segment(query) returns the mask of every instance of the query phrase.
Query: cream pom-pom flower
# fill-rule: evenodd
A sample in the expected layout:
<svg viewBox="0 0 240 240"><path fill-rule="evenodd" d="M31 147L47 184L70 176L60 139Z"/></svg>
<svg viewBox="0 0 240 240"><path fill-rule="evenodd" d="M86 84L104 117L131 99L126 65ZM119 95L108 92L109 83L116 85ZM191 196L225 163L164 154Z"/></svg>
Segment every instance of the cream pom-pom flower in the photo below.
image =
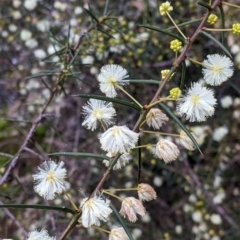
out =
<svg viewBox="0 0 240 240"><path fill-rule="evenodd" d="M127 126L113 126L103 133L100 137L100 142L103 150L110 152L112 152L127 153L131 148L135 147L136 143L137 143L139 135L139 133L136 133L128 128Z"/></svg>
<svg viewBox="0 0 240 240"><path fill-rule="evenodd" d="M233 63L229 58L225 56L221 56L220 54L213 54L207 56L207 60L206 58L203 62L204 69L202 70L205 82L210 85L214 86L219 85L224 82L228 80L232 76L234 72L233 67Z"/></svg>
<svg viewBox="0 0 240 240"><path fill-rule="evenodd" d="M82 218L81 216L82 225L87 228L93 225L100 226L100 221L102 221L106 222L108 218L112 211L110 207L109 208L110 202L110 200L106 199L107 200L104 199L100 196L95 195L93 198L87 199L89 198L84 198L81 203L80 207L82 208Z"/></svg>
<svg viewBox="0 0 240 240"><path fill-rule="evenodd" d="M216 99L214 98L213 91L204 86L203 87L201 83L193 83L191 87L186 94L181 98L179 98L177 105L177 111L180 116L186 116L186 119L191 121L192 122L196 121L200 122L205 121L207 117L212 116L214 112L214 107L216 104Z"/></svg>
<svg viewBox="0 0 240 240"><path fill-rule="evenodd" d="M114 118L116 114L116 112L111 102L107 102L99 100L94 99L90 99L86 105L83 108L84 122L83 120L82 126L84 126L88 129L92 130L92 131L96 129L98 121L102 124L104 124L104 127L108 127L109 125L114 123Z"/></svg>
<svg viewBox="0 0 240 240"><path fill-rule="evenodd" d="M116 88L124 86L129 84L129 82L128 80L124 80L128 77L128 71L119 65L111 64L103 66L100 70L100 74L98 76L98 80L100 84L100 90L104 93L105 93L107 97L115 98L117 94L116 89Z"/></svg>
<svg viewBox="0 0 240 240"><path fill-rule="evenodd" d="M47 161L45 161L39 168L38 166L39 172L33 175L34 183L35 183L34 190L41 196L48 200L50 200L54 199L55 195L56 194L60 194L65 190L66 180L65 182L66 174L66 170L63 166L65 165L62 161L58 163L55 162L51 160Z"/></svg>

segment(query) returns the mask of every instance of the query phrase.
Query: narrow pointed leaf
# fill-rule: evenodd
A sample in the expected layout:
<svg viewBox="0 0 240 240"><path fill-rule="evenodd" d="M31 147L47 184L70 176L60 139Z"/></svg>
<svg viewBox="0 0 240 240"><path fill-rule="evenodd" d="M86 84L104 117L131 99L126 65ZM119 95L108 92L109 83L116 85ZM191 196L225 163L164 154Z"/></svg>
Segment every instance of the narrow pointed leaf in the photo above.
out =
<svg viewBox="0 0 240 240"><path fill-rule="evenodd" d="M218 6L220 10L221 20L221 28L224 29L225 29L225 17L223 9L222 4L218 5ZM226 32L222 31L221 34L221 43L224 44L224 33Z"/></svg>
<svg viewBox="0 0 240 240"><path fill-rule="evenodd" d="M177 25L179 27L180 27L184 26L189 25L196 22L199 22L203 19L193 19L195 20L191 20ZM177 29L175 28L177 27L174 26L170 27L164 30L168 31L173 29Z"/></svg>
<svg viewBox="0 0 240 240"><path fill-rule="evenodd" d="M47 76L55 76L59 74L55 72L49 73L43 73L45 72L41 73L27 77L26 76L25 80L29 80L29 79L42 77Z"/></svg>
<svg viewBox="0 0 240 240"><path fill-rule="evenodd" d="M85 8L84 9L97 23L99 23L99 19L98 21L97 17L95 17L93 13L89 10Z"/></svg>
<svg viewBox="0 0 240 240"><path fill-rule="evenodd" d="M229 51L225 48L223 44L216 39L215 37L208 33L203 31L200 32L211 40L215 42L231 59L232 57Z"/></svg>
<svg viewBox="0 0 240 240"><path fill-rule="evenodd" d="M44 61L54 56L59 56L63 54L64 54L64 52L66 48L67 47L64 47L59 50L53 53L42 59L40 60L43 61Z"/></svg>
<svg viewBox="0 0 240 240"><path fill-rule="evenodd" d="M50 156L62 156L77 157L81 157L88 158L86 157L93 158L97 158L109 160L110 158L108 156L101 154L86 153L80 152L58 152L54 153L48 154Z"/></svg>
<svg viewBox="0 0 240 240"><path fill-rule="evenodd" d="M137 182L138 184L142 181L140 181L141 177L142 164L141 149L142 148L138 148L137 151L138 165L138 175ZM141 139L139 136L138 142L138 146L141 146Z"/></svg>
<svg viewBox="0 0 240 240"><path fill-rule="evenodd" d="M117 218L124 229L130 240L134 240L134 239L131 233L127 227L124 221L117 210L112 203L111 205L110 203L110 206Z"/></svg>
<svg viewBox="0 0 240 240"><path fill-rule="evenodd" d="M132 83L149 84L154 84L159 85L160 82L158 80L146 79L142 80L138 79L128 79L129 82Z"/></svg>
<svg viewBox="0 0 240 240"><path fill-rule="evenodd" d="M121 35L125 34L120 30L114 27L109 24L105 23L102 24L105 25L111 29L115 30L117 32Z"/></svg>
<svg viewBox="0 0 240 240"><path fill-rule="evenodd" d="M180 84L180 89L182 90L184 85L186 72L186 65L185 61L182 61L182 65L181 63L182 67L181 77Z"/></svg>
<svg viewBox="0 0 240 240"><path fill-rule="evenodd" d="M85 98L90 98L97 99L109 102L112 102L123 105L133 108L139 111L143 110L137 105L133 102L129 102L124 100L115 98L111 98L103 96L90 94L79 94L77 95L73 95L73 96Z"/></svg>
<svg viewBox="0 0 240 240"><path fill-rule="evenodd" d="M159 103L160 107L174 120L180 127L188 136L191 139L195 146L199 151L202 155L203 155L197 142L190 132L184 125L175 115L165 104L161 103Z"/></svg>
<svg viewBox="0 0 240 240"><path fill-rule="evenodd" d="M230 85L235 91L236 89L236 91L240 96L240 87L239 86L235 84L230 81L230 82L227 83Z"/></svg>
<svg viewBox="0 0 240 240"><path fill-rule="evenodd" d="M72 58L70 62L67 64L70 66L74 63L77 57L82 49L80 46L75 53L73 57L72 55Z"/></svg>
<svg viewBox="0 0 240 240"><path fill-rule="evenodd" d="M28 209L26 208L39 209L52 210L56 211L60 211L68 213L75 214L75 211L71 210L71 209L64 207L59 207L43 205L33 204L35 205L19 204L3 204L1 205L0 203L0 208L21 208Z"/></svg>
<svg viewBox="0 0 240 240"><path fill-rule="evenodd" d="M104 30L100 27L97 28L98 30L99 31L106 35L110 38L113 38L114 40L114 37L108 33L108 32Z"/></svg>
<svg viewBox="0 0 240 240"><path fill-rule="evenodd" d="M160 32L167 35L179 40L180 41L183 43L186 41L180 36L172 33L166 30L159 29L159 28L147 25L140 25L138 26L142 27L152 30L159 32Z"/></svg>
<svg viewBox="0 0 240 240"><path fill-rule="evenodd" d="M106 0L105 6L104 7L104 11L103 15L106 15L107 13L108 6L109 4L109 0Z"/></svg>
<svg viewBox="0 0 240 240"><path fill-rule="evenodd" d="M210 11L212 10L211 6L208 4L204 2L198 2L197 4L206 8Z"/></svg>

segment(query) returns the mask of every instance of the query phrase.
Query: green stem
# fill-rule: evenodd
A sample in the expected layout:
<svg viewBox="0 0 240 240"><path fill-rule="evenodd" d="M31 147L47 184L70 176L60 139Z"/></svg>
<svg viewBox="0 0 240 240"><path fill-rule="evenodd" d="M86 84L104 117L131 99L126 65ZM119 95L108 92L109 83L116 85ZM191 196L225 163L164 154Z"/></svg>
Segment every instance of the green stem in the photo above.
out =
<svg viewBox="0 0 240 240"><path fill-rule="evenodd" d="M92 226L90 227L100 231L104 232L108 234L110 234L110 231L104 229L96 226Z"/></svg>
<svg viewBox="0 0 240 240"><path fill-rule="evenodd" d="M174 25L178 31L182 36L184 39L188 39L186 37L179 28L175 22L172 18L170 14L167 12L166 13Z"/></svg>
<svg viewBox="0 0 240 240"><path fill-rule="evenodd" d="M79 210L76 206L75 204L70 197L66 192L63 192L64 195L65 193L65 195L68 199L72 205L74 209L78 212Z"/></svg>
<svg viewBox="0 0 240 240"><path fill-rule="evenodd" d="M151 108L157 104L164 101L175 101L178 99L174 99L170 97L165 97L167 98L162 98L155 102L150 104L150 105L147 106L147 109Z"/></svg>
<svg viewBox="0 0 240 240"><path fill-rule="evenodd" d="M226 5L237 8L240 8L240 6L226 2L222 2L222 4Z"/></svg>
<svg viewBox="0 0 240 240"><path fill-rule="evenodd" d="M119 85L118 88L119 89L123 92L131 99L139 106L140 106L141 109L144 107L134 98L127 92L121 87Z"/></svg>
<svg viewBox="0 0 240 240"><path fill-rule="evenodd" d="M140 132L145 133L156 134L160 134L166 136L180 137L180 135L178 134L173 134L161 132L151 131L143 130Z"/></svg>
<svg viewBox="0 0 240 240"><path fill-rule="evenodd" d="M230 31L232 31L231 27L230 29L219 29L209 28L203 27L202 30L206 31L217 32Z"/></svg>
<svg viewBox="0 0 240 240"><path fill-rule="evenodd" d="M138 188L128 188L126 189L105 189L104 192L117 191L129 191L138 190Z"/></svg>
<svg viewBox="0 0 240 240"><path fill-rule="evenodd" d="M81 212L80 212L76 214L75 214L72 219L71 221L63 233L59 239L60 240L64 240L67 236L78 223L78 221L81 216Z"/></svg>
<svg viewBox="0 0 240 240"><path fill-rule="evenodd" d="M107 191L103 190L102 192L117 199L122 202L122 199L114 194L111 193Z"/></svg>

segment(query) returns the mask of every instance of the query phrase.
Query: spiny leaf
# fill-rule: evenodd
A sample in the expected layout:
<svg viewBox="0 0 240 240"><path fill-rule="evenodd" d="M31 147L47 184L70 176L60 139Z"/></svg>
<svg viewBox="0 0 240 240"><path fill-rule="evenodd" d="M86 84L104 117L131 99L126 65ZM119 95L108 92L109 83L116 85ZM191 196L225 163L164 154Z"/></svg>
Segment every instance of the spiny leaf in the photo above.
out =
<svg viewBox="0 0 240 240"><path fill-rule="evenodd" d="M36 204L32 205L24 204L0 204L0 208L23 208L25 209L29 208L36 209L44 209L49 210L60 211L73 214L75 213L74 211L68 208L64 207L58 207L46 205L40 205Z"/></svg>
<svg viewBox="0 0 240 240"><path fill-rule="evenodd" d="M160 82L156 80L148 79L140 80L142 79L138 80L140 79L128 79L129 82L132 83L149 84L154 84L159 85Z"/></svg>
<svg viewBox="0 0 240 240"><path fill-rule="evenodd" d="M91 12L92 11L85 8L84 9L97 23L99 23L99 19L98 21L97 17L93 16L95 15Z"/></svg>
<svg viewBox="0 0 240 240"><path fill-rule="evenodd" d="M180 84L180 88L182 91L184 84L186 72L186 65L185 61L182 61L182 65L181 63L182 67L181 77Z"/></svg>
<svg viewBox="0 0 240 240"><path fill-rule="evenodd" d="M124 229L130 240L134 240L134 237L133 239L132 235L126 225L124 221L117 210L116 209L113 204L110 204L110 206L117 218Z"/></svg>
<svg viewBox="0 0 240 240"><path fill-rule="evenodd" d="M231 59L232 57L229 51L225 48L223 44L221 43L214 37L210 34L206 32L202 31L200 32L211 40L215 42Z"/></svg>
<svg viewBox="0 0 240 240"><path fill-rule="evenodd" d="M132 102L130 102L120 99L107 97L98 95L88 94L80 94L76 95L73 95L73 96L85 98L90 98L97 99L109 102L112 102L123 105L133 108L139 111L143 110L139 107L139 106Z"/></svg>
<svg viewBox="0 0 240 240"><path fill-rule="evenodd" d="M47 76L52 76L56 75L54 76L58 75L58 72L46 73L42 72L44 73L41 73L27 77L24 79L26 80L34 78L37 78Z"/></svg>
<svg viewBox="0 0 240 240"><path fill-rule="evenodd" d="M108 156L100 154L87 153L79 152L58 152L49 154L47 155L51 156L62 156L77 157L82 157L86 158L88 157L93 158L97 158L109 160L110 158Z"/></svg>
<svg viewBox="0 0 240 240"><path fill-rule="evenodd" d="M225 29L225 17L223 9L222 4L218 5L218 6L220 10L221 20L221 28L224 29ZM222 31L221 34L221 43L224 44L224 33L226 32Z"/></svg>
<svg viewBox="0 0 240 240"><path fill-rule="evenodd" d="M183 43L186 41L180 36L172 33L166 30L159 29L159 28L147 25L140 25L138 26L153 30L159 32L163 33L176 39L177 39Z"/></svg>
<svg viewBox="0 0 240 240"><path fill-rule="evenodd" d="M198 5L202 6L206 8L210 11L212 10L212 9L210 5L205 3L206 2L198 2Z"/></svg>
<svg viewBox="0 0 240 240"><path fill-rule="evenodd" d="M114 40L114 37L104 30L103 31L102 27L99 27L97 28L98 30L99 31L106 35L110 38L113 38Z"/></svg>
<svg viewBox="0 0 240 240"><path fill-rule="evenodd" d="M240 94L240 87L235 84L231 82L228 82L229 85L238 92L239 96Z"/></svg>
<svg viewBox="0 0 240 240"><path fill-rule="evenodd" d="M203 155L197 142L190 132L184 125L175 115L165 104L161 103L159 103L160 107L174 120L180 127L188 136L191 139L195 146L199 151L202 155Z"/></svg>
<svg viewBox="0 0 240 240"><path fill-rule="evenodd" d="M180 27L184 26L189 25L196 22L199 22L203 19L193 19L195 20L191 20L177 25L179 27ZM177 27L174 26L170 27L164 30L168 31L173 29L177 29L175 28Z"/></svg>

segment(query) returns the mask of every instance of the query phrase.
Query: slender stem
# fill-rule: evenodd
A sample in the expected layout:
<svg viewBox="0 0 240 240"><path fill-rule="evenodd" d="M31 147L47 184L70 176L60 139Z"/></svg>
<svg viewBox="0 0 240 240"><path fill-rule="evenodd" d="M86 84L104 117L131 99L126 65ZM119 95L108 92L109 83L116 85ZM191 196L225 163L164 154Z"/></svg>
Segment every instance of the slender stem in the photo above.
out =
<svg viewBox="0 0 240 240"><path fill-rule="evenodd" d="M116 191L129 191L138 190L138 188L129 188L125 189L106 189L102 190L105 192Z"/></svg>
<svg viewBox="0 0 240 240"><path fill-rule="evenodd" d="M232 29L231 28L227 29L219 29L209 28L203 27L202 30L206 31L219 32L228 31L232 31Z"/></svg>
<svg viewBox="0 0 240 240"><path fill-rule="evenodd" d="M237 8L240 8L240 6L226 2L223 1L222 4L226 5Z"/></svg>
<svg viewBox="0 0 240 240"><path fill-rule="evenodd" d="M139 108L143 108L143 106L134 98L127 92L121 87L119 85L118 88L119 89L123 92L131 99L139 106L141 107Z"/></svg>
<svg viewBox="0 0 240 240"><path fill-rule="evenodd" d="M103 190L102 192L117 199L122 202L122 199L114 194L111 193L107 191Z"/></svg>
<svg viewBox="0 0 240 240"><path fill-rule="evenodd" d="M146 123L147 119L146 119L144 120L143 120L139 127L140 128L141 127Z"/></svg>
<svg viewBox="0 0 240 240"><path fill-rule="evenodd" d="M67 193L68 192L63 192L64 195L65 193L65 195L68 199L72 205L74 209L78 212L79 210L78 206L77 208L76 206L74 202L73 202L71 198Z"/></svg>
<svg viewBox="0 0 240 240"><path fill-rule="evenodd" d="M14 156L6 153L0 152L0 156L3 156L11 158Z"/></svg>
<svg viewBox="0 0 240 240"><path fill-rule="evenodd" d="M182 36L184 39L188 39L186 37L182 32L175 22L172 18L170 14L167 12L166 13L174 25L178 31Z"/></svg>
<svg viewBox="0 0 240 240"><path fill-rule="evenodd" d="M100 120L99 120L104 131L106 131L106 127L105 127L103 122L101 118Z"/></svg>
<svg viewBox="0 0 240 240"><path fill-rule="evenodd" d="M180 137L180 135L178 134L173 134L161 132L152 131L142 130L140 131L143 133L157 134L166 135L164 136L169 136Z"/></svg>
<svg viewBox="0 0 240 240"><path fill-rule="evenodd" d="M73 216L72 220L71 221L67 227L64 231L60 238L58 239L60 240L64 240L67 236L77 224L78 223L78 219L79 219L81 215L81 210L80 212Z"/></svg>
<svg viewBox="0 0 240 240"><path fill-rule="evenodd" d="M110 234L110 231L104 229L96 226L92 226L90 227L100 231L104 232L108 234Z"/></svg>
<svg viewBox="0 0 240 240"><path fill-rule="evenodd" d="M147 106L147 109L151 108L157 104L164 101L175 101L178 99L171 98L170 96L168 97L159 99L158 101L154 102Z"/></svg>
<svg viewBox="0 0 240 240"><path fill-rule="evenodd" d="M140 145L133 148L134 149L143 148L154 147L157 145L155 144L148 144L144 145Z"/></svg>
<svg viewBox="0 0 240 240"><path fill-rule="evenodd" d="M188 58L188 60L190 60L192 62L200 65L203 66L203 63L198 61L191 58ZM205 67L205 66L204 65L204 67Z"/></svg>

